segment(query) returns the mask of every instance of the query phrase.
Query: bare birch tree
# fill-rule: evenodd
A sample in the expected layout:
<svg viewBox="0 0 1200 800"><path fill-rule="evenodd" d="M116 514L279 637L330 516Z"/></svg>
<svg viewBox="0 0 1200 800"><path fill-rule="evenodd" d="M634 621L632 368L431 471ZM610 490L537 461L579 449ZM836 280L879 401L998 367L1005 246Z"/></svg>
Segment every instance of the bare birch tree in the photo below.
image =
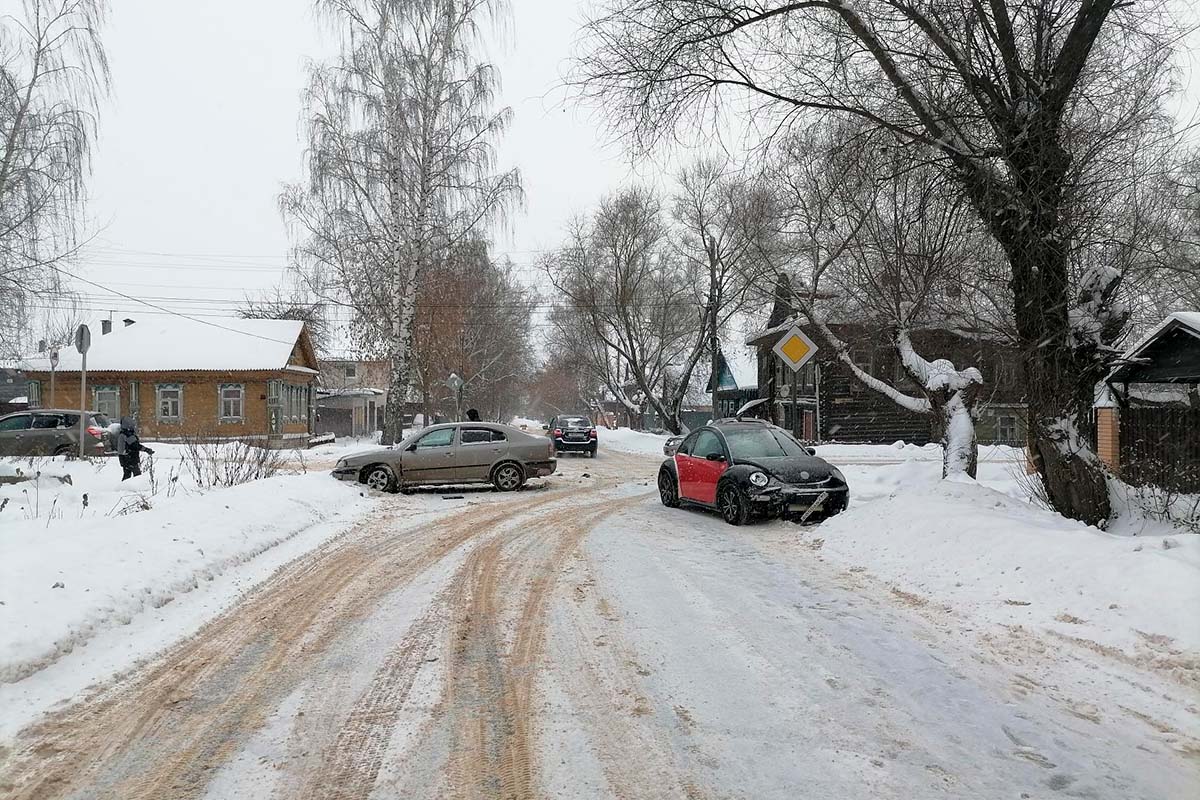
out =
<svg viewBox="0 0 1200 800"><path fill-rule="evenodd" d="M91 148L95 138L98 104L109 89L109 68L99 34L107 13L105 0L22 0L17 11L0 18L0 278L0 350L11 356L28 347L27 334L36 324L29 300L60 296L63 286L55 266L77 251L85 179L89 173Z"/></svg>
<svg viewBox="0 0 1200 800"><path fill-rule="evenodd" d="M951 4L935 0L754 0L611 0L591 22L577 80L603 105L613 124L645 147L676 130L676 123L712 109L721 92L730 89L751 98L759 114L778 124L797 114L837 111L857 116L903 139L927 146L967 198L1007 258L1013 294L1012 313L1024 356L1031 429L1030 452L1057 510L1087 523L1104 521L1111 512L1103 473L1089 446L1086 428L1094 384L1106 371L1114 352L1109 337L1125 313L1114 305L1119 273L1098 267L1072 286L1070 217L1083 199L1077 190L1081 174L1103 160L1106 145L1134 135L1156 109L1169 69L1171 32L1164 2L1129 3L1118 0L1037 0L1017 4L992 0Z"/></svg>
<svg viewBox="0 0 1200 800"><path fill-rule="evenodd" d="M477 61L482 21L504 11L499 0L320 0L318 7L340 36L341 52L332 64L313 67L308 93L309 177L307 183L287 188L280 204L302 241L296 251L300 271L325 300L351 308L360 349L389 358L391 366L383 441L390 444L402 437L404 403L410 386L413 329L419 284L424 271L462 242L479 235L522 196L517 171L496 172L493 142L508 126L510 111L492 109L497 78L493 66Z"/></svg>

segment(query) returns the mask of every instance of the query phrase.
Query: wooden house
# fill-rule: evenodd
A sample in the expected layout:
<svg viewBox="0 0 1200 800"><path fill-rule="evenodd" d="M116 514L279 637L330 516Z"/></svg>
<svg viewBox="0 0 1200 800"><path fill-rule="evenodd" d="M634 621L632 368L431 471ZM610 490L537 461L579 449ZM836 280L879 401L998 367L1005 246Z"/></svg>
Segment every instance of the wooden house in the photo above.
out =
<svg viewBox="0 0 1200 800"><path fill-rule="evenodd" d="M758 369L758 397L767 401L758 413L807 441L834 441L889 444L898 440L921 445L941 438L931 417L907 411L860 382L814 328L793 308L791 291L785 280L780 283L767 327L749 336L746 343L756 349ZM977 333L945 328L926 328L910 332L917 351L928 358L947 358L959 367L976 366L985 377L984 398L975 426L979 443L1023 446L1026 441L1026 412L1017 351L1012 347ZM851 358L858 367L911 395L920 392L903 369L886 331L861 321L836 321L828 325L838 338L849 345ZM812 360L794 374L772 350L778 341L796 323L820 348Z"/></svg>
<svg viewBox="0 0 1200 800"><path fill-rule="evenodd" d="M127 415L136 418L143 439L164 441L194 438L206 440L242 440L275 447L306 447L313 430L312 411L318 363L303 321L242 319L196 320L172 315L146 320L126 320L115 328L107 321L93 332L87 358L86 406L115 420ZM72 347L62 347L52 386L50 362L44 356L24 359L30 407L80 408L82 356Z"/></svg>

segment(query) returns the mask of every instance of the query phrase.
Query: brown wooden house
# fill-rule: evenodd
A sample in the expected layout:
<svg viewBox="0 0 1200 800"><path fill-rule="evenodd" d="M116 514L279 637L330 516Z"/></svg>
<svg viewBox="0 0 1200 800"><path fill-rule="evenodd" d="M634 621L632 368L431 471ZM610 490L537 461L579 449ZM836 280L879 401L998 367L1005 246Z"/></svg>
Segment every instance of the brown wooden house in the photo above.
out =
<svg viewBox="0 0 1200 800"><path fill-rule="evenodd" d="M313 391L319 368L306 327L301 321L225 319L208 321L166 316L149 320L126 320L114 330L108 320L93 332L87 359L86 406L115 420L127 415L136 418L143 439L165 441L193 438L208 440L243 440L274 447L306 447L312 432ZM51 380L50 362L43 357L25 359L30 407L79 409L82 356L71 346L60 349L60 362Z"/></svg>
<svg viewBox="0 0 1200 800"><path fill-rule="evenodd" d="M746 342L757 351L758 374L757 397L767 400L759 414L788 429L802 440L889 444L898 440L922 445L941 438L931 417L907 411L860 382L821 337L792 307L790 288L784 284L777 288L774 304L767 328L748 337ZM928 358L948 358L958 367L976 366L984 374L986 395L975 427L979 443L1023 446L1027 437L1023 387L1015 348L967 331L929 328L910 332L917 351ZM861 369L914 396L920 392L901 366L886 331L868 323L839 321L828 325L838 338L849 345L851 357ZM815 357L794 374L771 349L799 319L801 328L819 347Z"/></svg>

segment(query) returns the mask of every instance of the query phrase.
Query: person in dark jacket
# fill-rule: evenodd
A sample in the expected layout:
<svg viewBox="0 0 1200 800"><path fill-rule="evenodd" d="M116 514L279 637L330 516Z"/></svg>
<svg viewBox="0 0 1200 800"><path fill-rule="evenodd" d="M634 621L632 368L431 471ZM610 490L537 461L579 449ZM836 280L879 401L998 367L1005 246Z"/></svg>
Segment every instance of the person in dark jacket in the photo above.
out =
<svg viewBox="0 0 1200 800"><path fill-rule="evenodd" d="M479 412L475 408L471 408L467 410L467 420L477 422L481 421Z"/></svg>
<svg viewBox="0 0 1200 800"><path fill-rule="evenodd" d="M143 451L152 455L154 451L150 448L142 445L136 431L136 423L131 417L122 417L120 424L120 430L117 436L117 449L118 458L123 470L122 481L141 474L140 460Z"/></svg>

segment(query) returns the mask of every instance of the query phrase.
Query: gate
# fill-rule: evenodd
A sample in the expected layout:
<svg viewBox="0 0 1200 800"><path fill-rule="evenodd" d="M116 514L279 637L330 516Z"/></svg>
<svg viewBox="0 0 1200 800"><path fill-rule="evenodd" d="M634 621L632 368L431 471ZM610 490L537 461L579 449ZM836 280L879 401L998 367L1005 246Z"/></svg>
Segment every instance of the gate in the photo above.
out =
<svg viewBox="0 0 1200 800"><path fill-rule="evenodd" d="M1127 408L1122 410L1120 418L1120 469L1122 479L1135 486L1153 485L1185 493L1200 493L1200 409L1170 408Z"/></svg>

